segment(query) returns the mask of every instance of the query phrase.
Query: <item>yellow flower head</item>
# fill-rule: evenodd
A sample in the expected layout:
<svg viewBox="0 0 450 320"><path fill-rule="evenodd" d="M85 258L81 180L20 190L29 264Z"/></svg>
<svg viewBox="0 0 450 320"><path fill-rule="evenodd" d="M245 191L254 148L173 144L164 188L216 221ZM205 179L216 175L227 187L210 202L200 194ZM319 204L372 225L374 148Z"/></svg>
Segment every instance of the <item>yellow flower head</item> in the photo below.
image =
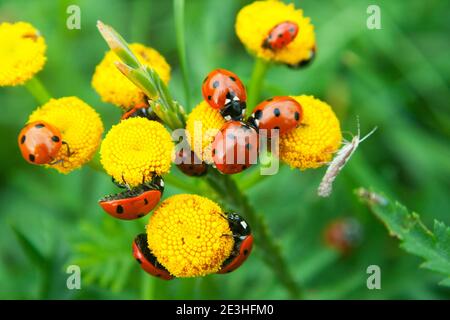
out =
<svg viewBox="0 0 450 320"><path fill-rule="evenodd" d="M118 124L112 127L106 136L102 143L100 151L101 157L101 162L106 172L110 175L117 181L127 183L131 186L135 186L139 185L144 181L150 181L154 175L162 175L170 171L171 159L174 146L170 134L161 123L144 118L136 117L123 120Z"/></svg>
<svg viewBox="0 0 450 320"><path fill-rule="evenodd" d="M214 138L225 122L224 118L220 113L218 109L215 109L209 106L207 102L203 101L194 108L187 118L186 129L187 138L191 147L203 161L210 163L212 162L211 155L211 144ZM202 155L200 156L199 154L201 149Z"/></svg>
<svg viewBox="0 0 450 320"><path fill-rule="evenodd" d="M217 272L225 260L230 256L234 243L228 223L220 207L214 202L201 196L186 194L172 196L164 201L151 217L147 228L148 246L159 262L173 275L177 277L189 277L202 276Z"/></svg>
<svg viewBox="0 0 450 320"><path fill-rule="evenodd" d="M315 48L315 39L314 28L308 17L304 17L302 9L295 9L294 4L286 4L280 1L266 0L268 1L256 1L242 8L238 13L235 26L237 35L241 41L250 52L261 58L291 65L296 65L303 61L309 60ZM263 48L262 44L272 29L277 25L287 21L296 23L299 29L298 33L294 40L285 47L275 51L269 49Z"/></svg>
<svg viewBox="0 0 450 320"><path fill-rule="evenodd" d="M118 70L114 63L120 59L116 55L111 49L97 66L92 79L92 85L104 102L111 103L127 110L131 108L136 104L145 102L145 97L144 93ZM170 79L170 67L163 56L156 50L138 43L130 44L131 49L141 63L154 69L158 74L163 82L167 84Z"/></svg>
<svg viewBox="0 0 450 320"><path fill-rule="evenodd" d="M338 150L342 140L342 136L339 121L329 105L311 96L302 95L302 96L293 97L302 105L304 114L304 119L301 126L285 134L280 137L280 159L286 162L292 167L303 169L320 167L330 161L334 152Z"/></svg>
<svg viewBox="0 0 450 320"><path fill-rule="evenodd" d="M45 40L31 24L23 22L12 23L0 23L0 86L10 86L21 85L30 79L43 68L46 60L45 52L46 48Z"/></svg>
<svg viewBox="0 0 450 320"><path fill-rule="evenodd" d="M62 145L55 159L62 160L62 161L52 165L45 165L48 167L54 168L62 173L68 173L88 162L91 160L100 143L103 130L103 124L98 114L94 109L77 97L66 97L58 99L52 99L32 113L29 118L28 122L41 121L45 121L60 130L62 141L68 145Z"/></svg>

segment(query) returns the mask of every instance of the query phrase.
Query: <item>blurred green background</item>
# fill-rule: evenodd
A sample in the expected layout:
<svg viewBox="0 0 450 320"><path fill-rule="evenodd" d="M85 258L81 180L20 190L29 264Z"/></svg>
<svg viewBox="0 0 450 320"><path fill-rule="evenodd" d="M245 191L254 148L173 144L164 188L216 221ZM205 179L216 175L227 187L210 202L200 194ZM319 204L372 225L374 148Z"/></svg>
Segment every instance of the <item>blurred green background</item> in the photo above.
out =
<svg viewBox="0 0 450 320"><path fill-rule="evenodd" d="M316 197L316 189L326 168L302 172L282 166L278 175L268 178L246 191L257 210L265 215L295 278L303 289L307 298L329 299L450 299L450 291L437 284L443 277L419 267L422 260L404 252L383 226L354 195L353 190L359 186L373 187L420 213L425 223L430 226L435 218L450 225L449 181L450 175L449 123L450 27L448 17L449 1L375 1L381 8L382 30L366 29L367 8L373 1L306 1L293 1L311 18L316 29L318 57L310 67L297 71L276 65L268 71L262 91L262 97L284 94L311 94L328 102L335 109L344 131L356 133L356 116L359 115L363 134L378 125L379 130L363 144L337 179L334 192L328 200ZM166 282L146 275L131 256L131 241L137 233L143 232L147 218L137 222L117 221L103 213L97 203L99 197L116 190L108 177L87 167L65 176L43 168L29 165L21 158L15 139L31 111L39 106L23 87L0 88L1 183L0 190L0 298L53 299L175 299L280 299L289 297L279 280L263 262L257 246L248 261L235 273ZM177 53L172 1L150 0L52 1L0 0L0 21L28 21L41 31L48 45L48 62L39 76L54 97L77 95L94 107L101 115L107 129L119 119L119 108L101 102L90 83L95 66L108 48L95 28L97 18L113 26L130 42L140 42L158 49L174 68L170 88L175 98L184 104L186 100ZM248 83L254 61L235 36L234 23L237 11L250 1L192 0L185 5L187 56L192 102L197 103L201 98L201 80L212 68L221 67L232 70ZM363 238L361 245L345 258L323 244L324 227L338 217L354 217L362 224ZM80 265L82 272L82 290L68 290L66 286L66 266L74 263ZM382 290L368 290L366 268L372 264L380 265L382 273ZM66 9L72 3L81 7L81 30L68 30ZM165 197L182 191L169 184ZM173 176L184 179L174 167ZM245 184L245 174L236 179Z"/></svg>

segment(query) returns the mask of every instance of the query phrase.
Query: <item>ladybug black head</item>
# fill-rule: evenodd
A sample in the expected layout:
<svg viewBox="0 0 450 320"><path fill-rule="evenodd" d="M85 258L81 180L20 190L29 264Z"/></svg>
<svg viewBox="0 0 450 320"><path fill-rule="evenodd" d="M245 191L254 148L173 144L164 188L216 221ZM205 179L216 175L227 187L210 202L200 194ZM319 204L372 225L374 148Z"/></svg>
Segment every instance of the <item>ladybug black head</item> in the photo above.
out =
<svg viewBox="0 0 450 320"><path fill-rule="evenodd" d="M232 120L241 120L243 117L245 113L246 106L246 102L245 101L241 101L236 95L229 92L228 92L226 96L226 101L225 106L220 110L221 114L227 121Z"/></svg>
<svg viewBox="0 0 450 320"><path fill-rule="evenodd" d="M243 217L236 213L234 213L228 212L230 213L226 213L226 216L231 230L234 236L235 235L241 237L250 235L251 233L250 227Z"/></svg>

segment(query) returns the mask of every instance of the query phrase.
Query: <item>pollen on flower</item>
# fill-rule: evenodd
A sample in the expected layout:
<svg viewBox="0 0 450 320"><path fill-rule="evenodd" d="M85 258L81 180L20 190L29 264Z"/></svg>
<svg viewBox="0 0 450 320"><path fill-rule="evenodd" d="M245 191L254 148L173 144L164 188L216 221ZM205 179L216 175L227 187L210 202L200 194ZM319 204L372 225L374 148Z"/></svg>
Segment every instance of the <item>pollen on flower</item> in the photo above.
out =
<svg viewBox="0 0 450 320"><path fill-rule="evenodd" d="M111 103L126 110L130 109L137 104L143 103L145 99L144 93L133 83L120 72L113 62L120 61L116 54L110 50L103 59L97 66L92 79L92 85L104 102ZM141 63L154 69L158 74L163 82L167 84L170 79L170 67L163 56L156 50L138 43L130 44L131 49Z"/></svg>
<svg viewBox="0 0 450 320"><path fill-rule="evenodd" d="M45 40L31 24L25 22L9 23L5 22L0 24L0 37L1 41L0 50L0 86L10 86L21 85L30 79L38 72L42 69L46 61L46 45Z"/></svg>
<svg viewBox="0 0 450 320"><path fill-rule="evenodd" d="M316 168L326 164L332 157L334 152L338 150L342 140L342 136L339 121L329 105L311 96L301 95L303 96L291 97L298 101L303 107L304 115L303 125L285 134L280 137L280 159L286 162L292 167L301 169Z"/></svg>
<svg viewBox="0 0 450 320"><path fill-rule="evenodd" d="M61 132L63 144L55 159L62 160L54 164L46 166L57 170L62 173L68 173L80 167L91 160L95 152L99 147L103 130L103 124L97 112L90 106L77 97L63 97L65 98L52 99L41 107L34 111L30 116L28 122L40 121L44 121L54 126Z"/></svg>
<svg viewBox="0 0 450 320"><path fill-rule="evenodd" d="M101 162L106 172L110 175L117 181L128 184L135 187L145 181L151 180L154 175L162 175L170 171L171 159L174 146L170 134L161 123L143 118L136 117L123 120L118 124L112 127L106 136L102 143L100 151L101 157Z"/></svg>
<svg viewBox="0 0 450 320"><path fill-rule="evenodd" d="M233 237L227 221L220 207L214 202L201 196L186 194L172 196L164 201L151 217L147 227L148 246L161 264L173 275L177 277L189 277L202 276L217 272L225 260L230 256L234 243Z"/></svg>
<svg viewBox="0 0 450 320"><path fill-rule="evenodd" d="M256 1L242 8L237 15L235 27L237 35L246 48L252 53L261 58L291 65L297 65L303 61L309 60L315 47L315 40L314 27L311 23L309 17L304 17L302 9L295 9L294 4L286 4L280 1L266 0L268 1ZM277 51L273 51L267 48L263 48L262 44L272 29L277 25L285 21L295 22L298 26L299 30L297 35L294 40L285 47Z"/></svg>
<svg viewBox="0 0 450 320"><path fill-rule="evenodd" d="M201 160L212 164L211 153L211 144L214 138L225 122L225 121L218 109L215 109L209 106L207 102L203 101L194 108L187 118L186 127L186 132L187 138L191 147L196 153Z"/></svg>

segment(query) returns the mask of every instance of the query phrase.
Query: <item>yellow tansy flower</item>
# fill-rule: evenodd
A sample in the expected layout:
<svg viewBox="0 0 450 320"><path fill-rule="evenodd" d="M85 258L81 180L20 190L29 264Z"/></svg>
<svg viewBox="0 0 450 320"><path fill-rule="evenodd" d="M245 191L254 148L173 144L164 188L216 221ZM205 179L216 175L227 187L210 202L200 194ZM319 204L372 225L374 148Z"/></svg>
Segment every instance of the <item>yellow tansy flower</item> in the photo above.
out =
<svg viewBox="0 0 450 320"><path fill-rule="evenodd" d="M202 276L217 272L225 260L230 256L234 243L233 237L227 221L220 207L214 202L206 198L196 195L182 194L173 196L164 201L151 217L147 229L148 244L149 248L161 264L173 275L177 277L189 277Z"/></svg>
<svg viewBox="0 0 450 320"><path fill-rule="evenodd" d="M104 102L111 103L124 109L127 110L137 104L145 102L145 96L143 92L120 72L115 65L114 62L119 60L116 54L110 50L103 59L97 66L92 79L92 85ZM170 81L170 67L163 56L156 50L138 43L130 44L131 49L141 63L154 69L158 74L163 82L166 84Z"/></svg>
<svg viewBox="0 0 450 320"><path fill-rule="evenodd" d="M238 13L235 26L236 32L240 40L250 52L265 60L270 60L295 66L299 64L303 61L309 60L314 53L315 47L315 39L314 28L310 21L310 17L304 17L302 9L295 9L294 4L286 4L280 1L269 0L267 1L256 1L242 8ZM299 28L298 33L294 40L285 47L275 51L269 49L263 48L262 44L272 29L278 24L286 21L295 22Z"/></svg>
<svg viewBox="0 0 450 320"><path fill-rule="evenodd" d="M30 116L28 122L41 121L45 121L60 130L62 136L62 140L68 145L63 145L54 159L63 160L53 165L45 165L48 167L54 168L62 173L68 173L75 169L80 167L91 160L95 152L99 147L103 130L103 124L98 114L94 109L77 97L65 97L58 99L52 99L41 107L34 111Z"/></svg>
<svg viewBox="0 0 450 320"><path fill-rule="evenodd" d="M329 105L311 96L301 95L303 96L292 97L300 103L303 107L304 117L301 126L287 133L280 137L280 159L284 161L293 167L302 169L315 168L322 166L331 160L334 152L338 150L342 140L342 136L339 121Z"/></svg>
<svg viewBox="0 0 450 320"><path fill-rule="evenodd" d="M9 23L0 23L0 86L10 86L21 85L31 78L42 69L46 61L46 44L44 39L34 27L30 24L25 22Z"/></svg>
<svg viewBox="0 0 450 320"><path fill-rule="evenodd" d="M169 172L172 154L174 146L170 134L161 123L144 118L136 117L123 120L118 124L112 127L106 136L102 143L100 151L101 157L101 162L106 172L110 175L117 181L127 183L131 186L136 186L140 184L144 181L150 181L154 175L162 175Z"/></svg>
<svg viewBox="0 0 450 320"><path fill-rule="evenodd" d="M214 138L225 122L224 118L220 113L218 109L215 109L209 106L207 102L203 101L196 106L188 116L186 124L186 132L187 138L191 147L196 153L199 158L208 163L212 163L211 154L211 144ZM200 149L202 153L200 156Z"/></svg>

